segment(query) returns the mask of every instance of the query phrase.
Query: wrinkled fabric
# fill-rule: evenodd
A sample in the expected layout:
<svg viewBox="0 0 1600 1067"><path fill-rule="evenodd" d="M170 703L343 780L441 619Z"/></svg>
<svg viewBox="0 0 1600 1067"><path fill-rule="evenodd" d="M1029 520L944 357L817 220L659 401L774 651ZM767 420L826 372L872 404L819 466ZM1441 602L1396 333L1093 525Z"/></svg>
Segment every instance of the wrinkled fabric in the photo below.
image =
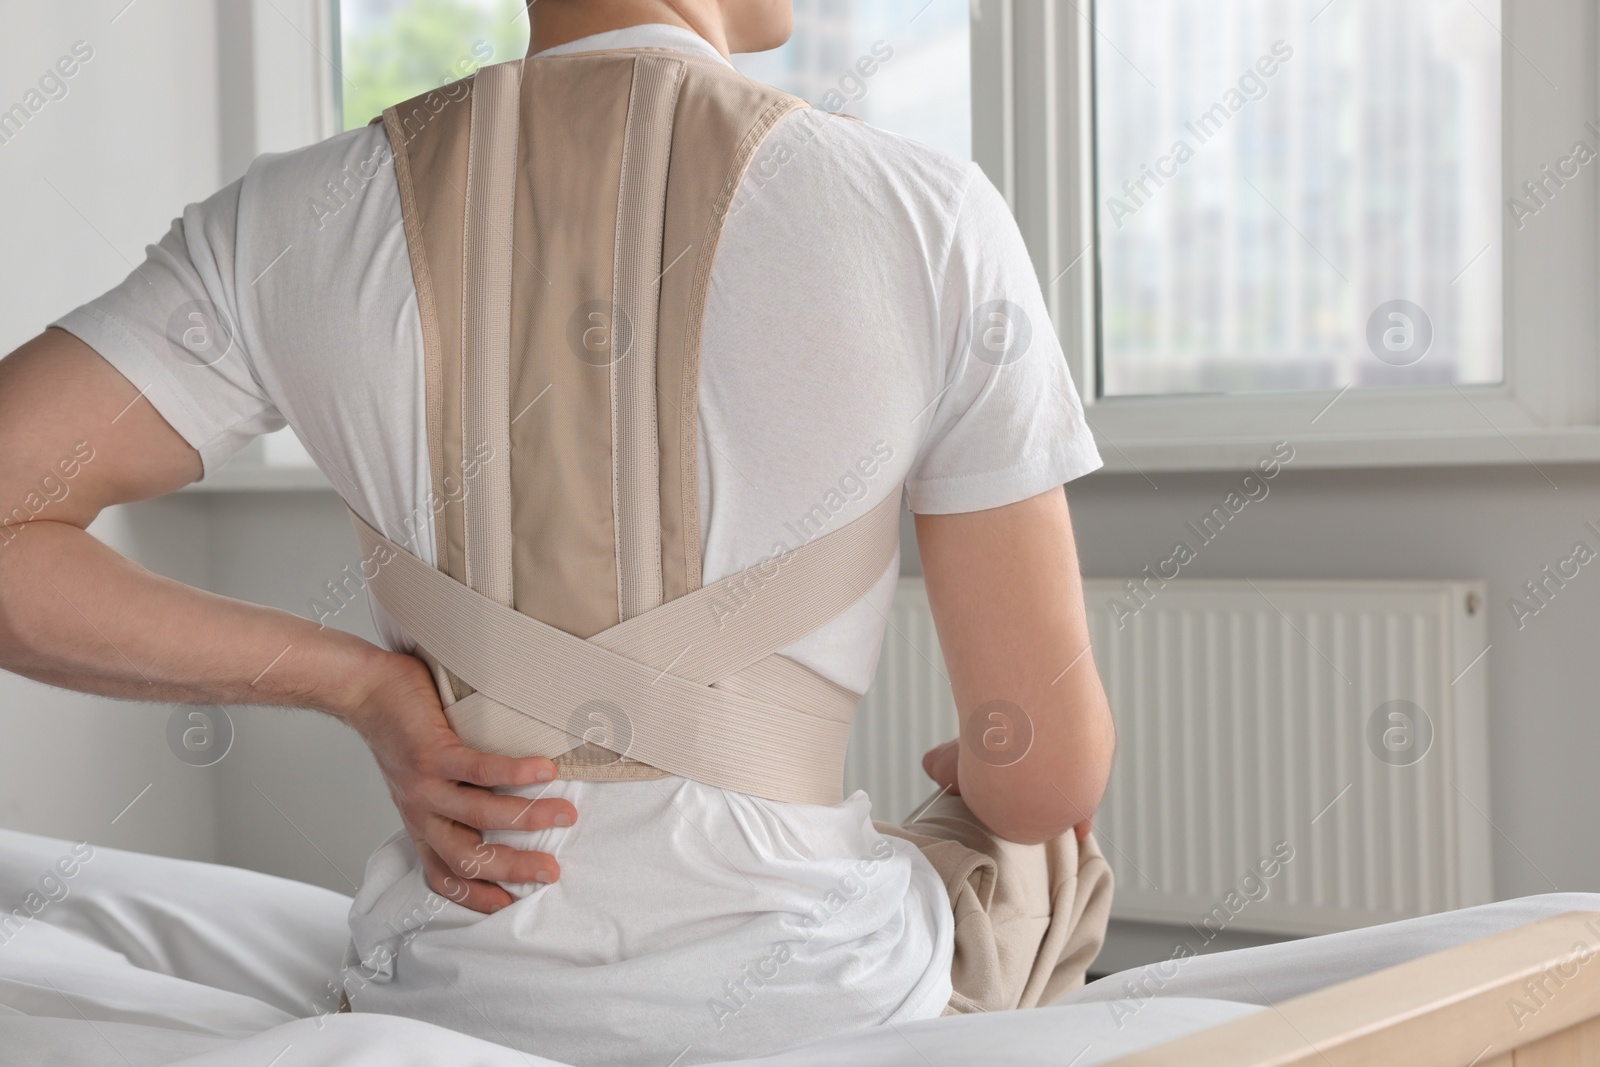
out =
<svg viewBox="0 0 1600 1067"><path fill-rule="evenodd" d="M1092 835L1080 844L1072 831L1042 844L1024 845L998 838L979 821L959 796L941 792L918 808L918 818L902 827L878 823L881 832L915 843L944 882L954 915L953 994L947 1014L1032 1008L1052 1003L1081 986L1104 941L1110 916L1113 888L1112 872Z"/></svg>
<svg viewBox="0 0 1600 1067"><path fill-rule="evenodd" d="M343 960L350 898L319 888L236 868L148 856L95 846L71 877L40 884L75 844L0 829L0 1062L7 1067L70 1067L109 1064L149 1067L542 1067L563 1063L545 1047L528 1052L424 1022L372 1013L339 1014L332 992ZM1258 1009L1204 1000L1171 1001L1144 1013L1139 1030L1114 1031L1099 1005L907 1022L852 1031L756 1061L767 1067L964 1067L977 1062L1090 1066ZM838 886L836 924L871 925L850 909L873 909L888 866ZM787 831L781 822L747 811L729 815L781 841ZM706 1060L680 1045L655 1061L663 1067L682 1051L678 1064ZM692 817L709 813L674 793ZM40 889L44 905L32 914L26 902ZM5 923L18 908L28 917ZM863 823L857 833L878 842ZM515 907L538 899L538 889Z"/></svg>
<svg viewBox="0 0 1600 1067"><path fill-rule="evenodd" d="M674 777L653 781L606 783L559 781L518 795L569 797L581 815L572 828L486 834L487 840L556 854L563 876L551 886L506 886L519 901L488 917L451 903L428 890L411 842L399 834L373 855L350 913L357 965L348 984L353 1009L414 1017L575 1064L659 1064L687 1048L683 1064L759 1054L857 1028L937 1017L949 1001L953 922L943 883L914 846L876 831L865 793L832 807L771 803Z"/></svg>

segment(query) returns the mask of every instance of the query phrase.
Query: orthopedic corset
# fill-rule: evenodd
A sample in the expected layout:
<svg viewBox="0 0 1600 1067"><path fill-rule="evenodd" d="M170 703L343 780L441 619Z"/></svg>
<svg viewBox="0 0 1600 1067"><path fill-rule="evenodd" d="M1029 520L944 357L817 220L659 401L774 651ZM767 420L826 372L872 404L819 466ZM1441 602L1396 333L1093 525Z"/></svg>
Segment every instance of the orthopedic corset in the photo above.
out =
<svg viewBox="0 0 1600 1067"><path fill-rule="evenodd" d="M352 512L365 557L380 561L371 589L433 667L451 725L470 747L499 754L556 756L563 778L634 779L674 774L774 801L838 803L850 723L860 697L777 652L849 607L882 577L897 548L900 489L848 525L710 586L702 585L696 419L701 328L711 267L730 204L754 153L782 116L806 103L705 58L659 49L626 49L535 58L484 68L450 94L430 93L385 111L424 335L428 440L434 489L438 568L430 567Z"/></svg>

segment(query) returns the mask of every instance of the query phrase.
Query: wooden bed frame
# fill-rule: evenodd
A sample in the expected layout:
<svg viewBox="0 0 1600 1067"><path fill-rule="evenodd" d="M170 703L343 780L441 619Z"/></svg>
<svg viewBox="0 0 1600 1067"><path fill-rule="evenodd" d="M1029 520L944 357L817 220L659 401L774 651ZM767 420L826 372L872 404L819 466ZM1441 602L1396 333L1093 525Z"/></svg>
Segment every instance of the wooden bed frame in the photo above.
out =
<svg viewBox="0 0 1600 1067"><path fill-rule="evenodd" d="M1571 912L1524 926L1313 993L1143 1052L1120 1058L1107 1067L1348 1067L1395 1064L1410 1067L1591 1067L1600 1064L1600 912Z"/></svg>

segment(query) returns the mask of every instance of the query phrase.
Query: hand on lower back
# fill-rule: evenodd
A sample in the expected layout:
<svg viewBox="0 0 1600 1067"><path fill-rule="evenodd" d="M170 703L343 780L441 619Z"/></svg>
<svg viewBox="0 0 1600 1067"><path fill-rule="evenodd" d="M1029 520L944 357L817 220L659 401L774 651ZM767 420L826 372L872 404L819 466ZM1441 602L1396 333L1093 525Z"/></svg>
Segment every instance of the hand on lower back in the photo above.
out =
<svg viewBox="0 0 1600 1067"><path fill-rule="evenodd" d="M415 657L393 653L381 661L364 697L345 720L360 733L372 751L409 834L419 851L430 888L444 897L477 911L494 912L514 899L497 883L553 882L559 875L559 866L552 855L485 843L482 830L537 830L573 824L576 811L566 799L531 800L492 793L494 787L528 786L555 779L555 764L542 757L515 758L479 752L465 747L450 727L427 667Z"/></svg>

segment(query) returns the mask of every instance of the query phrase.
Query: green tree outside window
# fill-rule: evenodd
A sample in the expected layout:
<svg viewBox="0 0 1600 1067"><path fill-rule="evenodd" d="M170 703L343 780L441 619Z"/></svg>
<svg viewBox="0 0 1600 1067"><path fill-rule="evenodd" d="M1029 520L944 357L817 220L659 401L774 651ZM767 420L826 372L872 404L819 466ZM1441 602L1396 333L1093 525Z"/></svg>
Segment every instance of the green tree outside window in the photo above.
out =
<svg viewBox="0 0 1600 1067"><path fill-rule="evenodd" d="M343 119L346 130L364 125L390 105L471 74L476 68L517 58L527 53L528 25L523 0L341 0L340 13L343 75Z"/></svg>

